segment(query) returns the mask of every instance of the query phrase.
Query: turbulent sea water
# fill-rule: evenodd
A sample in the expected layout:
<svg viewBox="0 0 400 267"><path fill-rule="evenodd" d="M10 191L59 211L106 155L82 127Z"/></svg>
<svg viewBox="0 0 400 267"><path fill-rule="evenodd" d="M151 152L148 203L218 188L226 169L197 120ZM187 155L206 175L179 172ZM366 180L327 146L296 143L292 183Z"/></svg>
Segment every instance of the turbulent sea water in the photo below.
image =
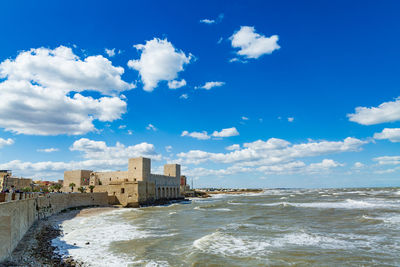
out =
<svg viewBox="0 0 400 267"><path fill-rule="evenodd" d="M84 262L89 266L290 266L400 266L400 188L365 188L363 189L313 189L267 190L259 194L233 195L220 195L207 199L193 199L187 202L166 206L150 207L135 209L118 209L89 217L78 217L62 222L63 236L53 240L53 244L58 246L59 252Z"/></svg>

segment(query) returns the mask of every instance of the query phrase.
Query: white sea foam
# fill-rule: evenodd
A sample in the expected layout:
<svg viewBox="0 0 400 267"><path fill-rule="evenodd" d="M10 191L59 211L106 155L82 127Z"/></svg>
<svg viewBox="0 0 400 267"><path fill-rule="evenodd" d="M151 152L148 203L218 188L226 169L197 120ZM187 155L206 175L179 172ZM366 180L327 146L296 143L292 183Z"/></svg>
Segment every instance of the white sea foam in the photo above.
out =
<svg viewBox="0 0 400 267"><path fill-rule="evenodd" d="M286 202L280 202L264 204L256 204L254 205L271 206L285 206L283 207L292 206L296 207L315 208L326 208L349 209L370 209L383 208L390 209L399 207L398 203L394 201L388 201L372 200L368 201L364 200L363 201L359 200L347 199L345 201L337 202L312 202L308 203Z"/></svg>
<svg viewBox="0 0 400 267"><path fill-rule="evenodd" d="M334 249L352 246L355 247L351 243L346 241L331 237L314 234L310 234L302 232L298 233L292 233L284 235L283 237L277 238L272 242L275 247L284 247L288 245L305 246L315 246L327 249Z"/></svg>
<svg viewBox="0 0 400 267"><path fill-rule="evenodd" d="M125 266L132 262L133 258L128 258L123 255L113 255L109 250L110 244L115 241L122 241L148 237L150 232L141 230L130 224L124 223L114 218L119 214L133 212L127 209L104 213L96 216L86 217L76 217L70 220L64 221L61 225L64 235L53 240L52 243L58 249L55 251L62 255L69 255L78 260L86 263L90 266ZM87 246L86 242L91 242Z"/></svg>
<svg viewBox="0 0 400 267"><path fill-rule="evenodd" d="M270 248L271 244L267 242L261 241L256 241L251 239L247 237L237 237L219 232L216 232L211 234L204 236L198 239L193 242L193 247L207 253L216 254L220 254L230 256L246 256L253 255L264 254L269 252L268 248Z"/></svg>
<svg viewBox="0 0 400 267"><path fill-rule="evenodd" d="M218 209L213 209L213 211L220 211L227 212L228 210L228 212L232 210L228 208L216 208Z"/></svg>

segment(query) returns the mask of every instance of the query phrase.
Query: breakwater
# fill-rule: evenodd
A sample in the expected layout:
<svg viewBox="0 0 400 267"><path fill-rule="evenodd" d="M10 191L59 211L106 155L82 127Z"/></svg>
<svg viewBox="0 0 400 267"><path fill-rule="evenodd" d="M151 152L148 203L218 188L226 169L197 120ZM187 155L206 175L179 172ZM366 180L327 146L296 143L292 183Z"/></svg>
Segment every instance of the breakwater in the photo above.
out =
<svg viewBox="0 0 400 267"><path fill-rule="evenodd" d="M35 221L45 218L70 208L86 206L104 206L108 205L108 200L107 193L58 193L43 195L35 193L31 194L25 193L19 194L1 194L0 200L4 202L0 202L0 262L8 258L11 253L25 234Z"/></svg>

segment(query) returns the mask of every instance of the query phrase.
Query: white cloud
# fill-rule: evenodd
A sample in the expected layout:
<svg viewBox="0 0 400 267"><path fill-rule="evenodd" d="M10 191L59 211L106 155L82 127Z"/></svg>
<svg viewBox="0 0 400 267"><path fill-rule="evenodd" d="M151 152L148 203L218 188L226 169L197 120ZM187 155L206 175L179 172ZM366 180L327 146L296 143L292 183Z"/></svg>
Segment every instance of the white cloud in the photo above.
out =
<svg viewBox="0 0 400 267"><path fill-rule="evenodd" d="M194 88L196 89L201 88L206 90L210 90L212 88L216 87L220 87L224 85L225 83L226 82L216 81L212 81L210 82L206 82L203 86Z"/></svg>
<svg viewBox="0 0 400 267"><path fill-rule="evenodd" d="M209 24L214 24L215 22L215 20L209 19L203 19L199 21L200 23Z"/></svg>
<svg viewBox="0 0 400 267"><path fill-rule="evenodd" d="M249 173L260 172L267 175L283 175L304 174L302 175L311 174L322 174L330 172L334 168L340 167L344 165L340 163L329 159L324 159L322 162L312 163L308 165L301 161L295 161L279 164L265 166L261 166L257 168L251 168L235 165L228 167L225 169L216 169L196 168L192 168L185 170L185 174L193 177L212 176L220 176L231 175L241 173L245 173L248 175Z"/></svg>
<svg viewBox="0 0 400 267"><path fill-rule="evenodd" d="M235 57L236 58L234 58L229 59L230 64L231 63L236 62L244 63L248 63L248 61L246 60L240 59Z"/></svg>
<svg viewBox="0 0 400 267"><path fill-rule="evenodd" d="M256 59L265 54L270 54L274 51L279 49L281 47L277 43L278 39L279 39L277 35L273 35L270 37L266 37L255 32L255 28L247 26L241 26L240 30L236 32L230 37L231 43L233 48L240 48L237 54L246 58L251 58Z"/></svg>
<svg viewBox="0 0 400 267"><path fill-rule="evenodd" d="M141 77L141 79L144 85L143 89L150 92L154 90L160 81L171 81L177 79L178 73L184 70L184 65L189 63L192 57L192 54L187 55L183 52L176 49L167 39L163 40L155 38L153 40L147 41L145 45L140 44L133 46L142 53L139 60L129 60L128 65L129 67L138 71Z"/></svg>
<svg viewBox="0 0 400 267"><path fill-rule="evenodd" d="M190 164L197 164L208 161L216 163L225 163L229 164L236 163L242 166L247 166L274 165L292 161L299 158L318 156L353 151L359 151L364 144L368 143L367 141L363 141L352 137L348 137L342 141L312 141L307 143L293 144L283 139L271 138L266 141L259 140L249 143L244 143L242 149L237 150L227 153L215 153L198 150L191 150L187 152L182 152L177 155L180 162Z"/></svg>
<svg viewBox="0 0 400 267"><path fill-rule="evenodd" d="M288 122L293 122L295 120L293 119L295 118L291 117L286 118L288 119Z"/></svg>
<svg viewBox="0 0 400 267"><path fill-rule="evenodd" d="M239 135L239 133L235 127L231 127L231 128L222 129L220 132L216 131L213 132L212 136L217 137L228 137L235 136Z"/></svg>
<svg viewBox="0 0 400 267"><path fill-rule="evenodd" d="M172 150L172 146L170 145L165 147L166 152L171 152Z"/></svg>
<svg viewBox="0 0 400 267"><path fill-rule="evenodd" d="M6 139L0 138L0 148L4 147L2 146L10 145L14 144L14 140L10 138Z"/></svg>
<svg viewBox="0 0 400 267"><path fill-rule="evenodd" d="M181 81L175 80L169 81L168 83L168 87L171 89L175 89L180 88L186 85L186 80L182 79Z"/></svg>
<svg viewBox="0 0 400 267"><path fill-rule="evenodd" d="M242 120L247 120L245 121L249 120L249 118L244 116L241 117Z"/></svg>
<svg viewBox="0 0 400 267"><path fill-rule="evenodd" d="M128 135L132 135L133 133L133 131L131 130L129 130L127 131Z"/></svg>
<svg viewBox="0 0 400 267"><path fill-rule="evenodd" d="M74 54L71 48L61 46L54 49L41 48L20 52L15 59L8 59L0 63L0 78L5 78L0 84L0 98L3 103L0 107L0 127L21 134L46 135L71 134L73 135L82 134L95 130L93 120L106 121L112 121L120 118L126 110L126 102L116 95L123 91L134 88L134 84L130 84L120 79L125 70L120 67L114 67L109 60L101 56L89 56L82 60ZM105 96L97 98L81 95L81 91L96 91Z"/></svg>
<svg viewBox="0 0 400 267"><path fill-rule="evenodd" d="M358 169L364 168L365 166L366 165L360 162L355 162L353 166L353 168Z"/></svg>
<svg viewBox="0 0 400 267"><path fill-rule="evenodd" d="M203 19L199 21L200 23L209 24L209 25L211 24L215 24L219 23L223 20L224 16L224 14L218 14L220 15L216 18L218 19Z"/></svg>
<svg viewBox="0 0 400 267"><path fill-rule="evenodd" d="M386 139L390 140L392 142L400 142L400 128L384 128L382 132L374 134L374 138L379 140Z"/></svg>
<svg viewBox="0 0 400 267"><path fill-rule="evenodd" d="M232 151L233 150L239 150L240 149L240 145L238 144L234 144L232 145L227 147L224 149Z"/></svg>
<svg viewBox="0 0 400 267"><path fill-rule="evenodd" d="M200 132L191 132L191 133L187 131L183 131L181 135L182 136L187 136L200 140L205 140L210 139L210 137L207 133L206 131Z"/></svg>
<svg viewBox="0 0 400 267"><path fill-rule="evenodd" d="M378 107L369 107L371 108L363 107L358 107L355 109L355 113L351 114L347 114L350 121L358 123L364 125L371 125L389 122L400 121L400 96L393 101L381 103Z"/></svg>
<svg viewBox="0 0 400 267"><path fill-rule="evenodd" d="M128 126L124 125L121 125L117 128L120 129L124 129Z"/></svg>
<svg viewBox="0 0 400 267"><path fill-rule="evenodd" d="M189 98L188 94L183 94L178 98L183 99L188 99Z"/></svg>
<svg viewBox="0 0 400 267"><path fill-rule="evenodd" d="M105 53L110 57L111 57L115 56L116 52L115 54L115 48L111 49L109 49L105 48Z"/></svg>
<svg viewBox="0 0 400 267"><path fill-rule="evenodd" d="M157 131L158 130L154 125L150 124L147 124L149 125L145 128L148 130Z"/></svg>
<svg viewBox="0 0 400 267"><path fill-rule="evenodd" d="M0 169L12 169L14 173L21 175L25 175L29 177L35 176L33 177L44 176L49 176L54 178L54 175L59 175L60 179L62 176L62 172L66 170L82 169L95 170L99 171L104 170L115 170L127 167L128 162L128 158L137 157L141 156L150 158L154 160L161 160L161 155L156 152L153 144L145 143L128 146L117 142L115 146L107 146L105 142L101 141L96 141L85 138L81 138L73 143L73 144L70 148L71 151L77 151L81 153L84 160L80 161L60 162L51 161L39 162L23 162L19 160L14 160L6 163L0 164Z"/></svg>
<svg viewBox="0 0 400 267"><path fill-rule="evenodd" d="M377 157L373 159L373 160L378 162L379 165L396 165L400 164L400 156L380 156L382 157Z"/></svg>
<svg viewBox="0 0 400 267"><path fill-rule="evenodd" d="M47 148L43 149L37 149L38 152L42 152L49 153L59 151L59 149L57 148Z"/></svg>

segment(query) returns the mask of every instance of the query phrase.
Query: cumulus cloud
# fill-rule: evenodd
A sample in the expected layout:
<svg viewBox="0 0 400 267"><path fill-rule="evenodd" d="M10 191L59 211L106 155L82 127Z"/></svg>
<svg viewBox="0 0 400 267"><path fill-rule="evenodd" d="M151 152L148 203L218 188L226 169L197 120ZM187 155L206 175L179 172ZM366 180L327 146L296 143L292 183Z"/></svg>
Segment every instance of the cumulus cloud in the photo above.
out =
<svg viewBox="0 0 400 267"><path fill-rule="evenodd" d="M215 87L220 87L224 85L225 83L226 82L216 81L212 81L210 82L206 82L204 85L200 87L196 87L195 89L200 89L198 88L202 89L209 90Z"/></svg>
<svg viewBox="0 0 400 267"><path fill-rule="evenodd" d="M128 65L129 67L138 71L144 85L143 89L149 92L153 91L158 85L159 81L173 81L178 77L178 73L184 70L184 66L190 62L192 57L192 54L187 55L182 51L178 50L166 39L162 40L155 37L153 40L147 41L145 45L141 44L135 45L133 46L142 53L139 60L129 60Z"/></svg>
<svg viewBox="0 0 400 267"><path fill-rule="evenodd" d="M116 52L115 54L115 48L111 49L109 49L105 48L105 53L110 57L111 57L115 56Z"/></svg>
<svg viewBox="0 0 400 267"><path fill-rule="evenodd" d="M294 120L294 118L292 117L288 117L288 122L293 122Z"/></svg>
<svg viewBox="0 0 400 267"><path fill-rule="evenodd" d="M372 125L389 122L400 121L400 96L393 101L381 103L378 107L358 107L355 109L355 113L351 114L347 114L350 121L358 123L364 125Z"/></svg>
<svg viewBox="0 0 400 267"><path fill-rule="evenodd" d="M386 139L390 140L392 142L400 142L400 128L386 128L382 130L382 132L374 134L374 138L379 140Z"/></svg>
<svg viewBox="0 0 400 267"><path fill-rule="evenodd" d="M239 51L237 51L237 54L246 58L256 59L265 54L270 54L274 51L280 49L280 47L277 42L279 38L276 34L269 37L256 33L254 27L245 26L241 26L240 30L234 33L230 38L232 47L235 48L239 48Z"/></svg>
<svg viewBox="0 0 400 267"><path fill-rule="evenodd" d="M10 138L6 139L0 138L0 148L4 147L2 146L10 145L14 144L14 140Z"/></svg>
<svg viewBox="0 0 400 267"><path fill-rule="evenodd" d="M239 150L240 149L240 145L238 144L234 144L232 145L227 147L224 149L232 151L233 150Z"/></svg>
<svg viewBox="0 0 400 267"><path fill-rule="evenodd" d="M183 99L188 99L189 98L188 94L183 94L178 98Z"/></svg>
<svg viewBox="0 0 400 267"><path fill-rule="evenodd" d="M241 119L246 121L250 119L249 118L244 116L242 116Z"/></svg>
<svg viewBox="0 0 400 267"><path fill-rule="evenodd" d="M365 164L364 164L360 162L355 162L353 166L353 168L357 169L361 169L361 168L365 167Z"/></svg>
<svg viewBox="0 0 400 267"><path fill-rule="evenodd" d="M171 152L172 150L172 146L170 145L165 147L166 152Z"/></svg>
<svg viewBox="0 0 400 267"><path fill-rule="evenodd" d="M109 60L101 56L89 56L82 60L74 54L71 48L61 46L54 49L40 48L20 52L15 59L8 59L0 63L0 78L4 79L0 84L0 98L4 102L0 107L0 126L7 130L21 134L46 135L71 134L83 134L95 130L92 120L107 121L118 120L126 110L126 102L117 96L120 92L134 88L134 85L126 82L121 79L124 69L120 67L114 67ZM103 96L96 98L82 95L82 91L96 91Z"/></svg>
<svg viewBox="0 0 400 267"><path fill-rule="evenodd" d="M210 139L210 137L206 131L198 132L193 132L183 131L181 135L182 136L186 136L194 138L200 140L205 140Z"/></svg>
<svg viewBox="0 0 400 267"><path fill-rule="evenodd" d="M73 143L69 150L80 152L83 158L83 161L72 161L68 162L56 161L30 162L25 162L18 160L14 160L6 163L0 164L0 169L12 169L14 173L18 173L20 175L25 175L29 177L33 176L35 177L43 175L47 175L51 176L58 175L62 177L62 172L66 170L82 169L102 171L103 170L114 170L124 168L126 168L128 163L128 158L137 157L141 156L150 158L154 160L161 160L161 155L156 152L154 145L145 142L134 145L126 146L118 142L113 146L109 146L103 141L97 141L85 138L81 138Z"/></svg>
<svg viewBox="0 0 400 267"><path fill-rule="evenodd" d="M214 131L213 134L209 135L207 132L207 131L198 132L194 131L195 132L190 132L186 131L186 130L182 132L181 136L186 136L194 138L200 140L207 140L211 138L212 137L220 138L225 137L229 137L239 135L239 133L235 127L231 127L233 128L222 129L221 131Z"/></svg>
<svg viewBox="0 0 400 267"><path fill-rule="evenodd" d="M175 89L180 88L186 85L186 80L182 79L181 81L175 80L169 81L168 83L168 87L171 89Z"/></svg>
<svg viewBox="0 0 400 267"><path fill-rule="evenodd" d="M227 153L216 153L199 150L190 150L190 151L177 154L180 162L190 164L197 164L209 161L216 163L237 164L248 167L249 166L274 165L292 161L296 159L338 153L353 151L359 151L364 144L369 142L350 137L349 137L341 141L311 141L307 143L293 144L285 140L276 138L271 138L266 141L259 140L249 143L244 143L242 149L237 150Z"/></svg>
<svg viewBox="0 0 400 267"><path fill-rule="evenodd" d="M212 135L212 136L217 137L228 137L235 136L239 135L239 133L235 127L231 127L231 128L222 129L222 130L218 132L219 131L214 131Z"/></svg>
<svg viewBox="0 0 400 267"><path fill-rule="evenodd" d="M158 130L154 125L150 124L147 124L149 125L145 128L148 130L157 131Z"/></svg>
<svg viewBox="0 0 400 267"><path fill-rule="evenodd" d="M38 153L39 152L49 153L59 151L59 149L57 148L46 148L42 149L37 149Z"/></svg>

